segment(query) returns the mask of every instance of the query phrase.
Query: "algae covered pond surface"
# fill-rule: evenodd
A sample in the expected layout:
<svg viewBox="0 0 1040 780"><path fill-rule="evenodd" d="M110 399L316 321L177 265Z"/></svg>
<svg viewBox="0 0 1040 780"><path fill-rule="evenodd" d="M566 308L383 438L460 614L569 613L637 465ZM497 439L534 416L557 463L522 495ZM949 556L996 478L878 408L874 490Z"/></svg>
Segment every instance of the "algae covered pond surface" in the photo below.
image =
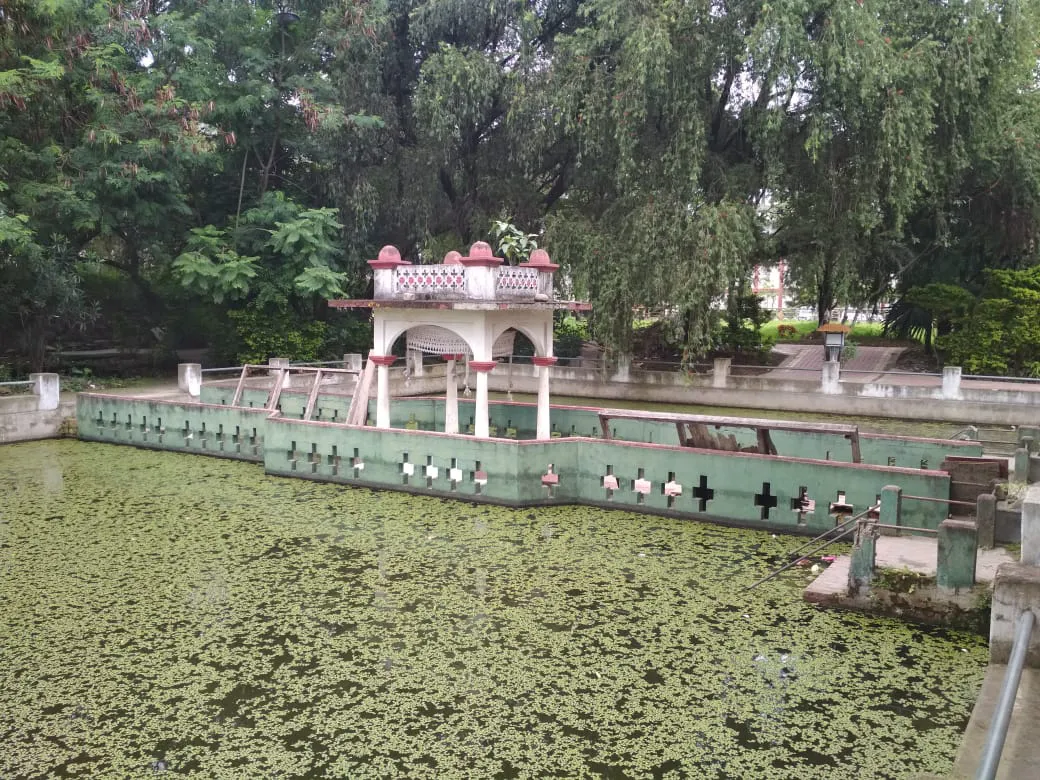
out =
<svg viewBox="0 0 1040 780"><path fill-rule="evenodd" d="M0 777L502 777L892 778L949 770L983 675L988 654L981 637L818 609L800 600L810 572L798 569L749 594L742 589L775 567L804 540L594 508L511 509L268 477L256 465L109 445L51 441L0 447Z"/></svg>

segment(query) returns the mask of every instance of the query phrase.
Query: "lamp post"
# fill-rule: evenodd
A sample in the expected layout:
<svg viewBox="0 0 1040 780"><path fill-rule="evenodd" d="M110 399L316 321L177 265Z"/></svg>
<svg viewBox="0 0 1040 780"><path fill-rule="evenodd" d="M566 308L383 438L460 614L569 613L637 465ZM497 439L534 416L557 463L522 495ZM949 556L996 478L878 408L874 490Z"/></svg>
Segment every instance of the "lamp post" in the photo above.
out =
<svg viewBox="0 0 1040 780"><path fill-rule="evenodd" d="M278 25L283 28L294 22L299 21L300 17L292 8L288 3L279 2L276 7L274 18Z"/></svg>
<svg viewBox="0 0 1040 780"><path fill-rule="evenodd" d="M818 328L818 331L824 335L824 339L825 361L840 361L842 352L845 346L846 336L851 330L849 326L836 323L828 323Z"/></svg>

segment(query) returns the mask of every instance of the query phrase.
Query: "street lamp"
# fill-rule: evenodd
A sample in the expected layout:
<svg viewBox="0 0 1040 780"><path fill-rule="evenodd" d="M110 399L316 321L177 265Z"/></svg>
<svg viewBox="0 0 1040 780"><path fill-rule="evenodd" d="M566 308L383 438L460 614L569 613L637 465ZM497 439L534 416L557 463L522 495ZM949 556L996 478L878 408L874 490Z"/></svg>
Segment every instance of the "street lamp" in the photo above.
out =
<svg viewBox="0 0 1040 780"><path fill-rule="evenodd" d="M824 337L825 361L840 361L842 352L845 345L846 335L850 332L851 328L846 325L835 323L828 323L818 328L818 332L823 333Z"/></svg>
<svg viewBox="0 0 1040 780"><path fill-rule="evenodd" d="M279 2L276 7L274 18L278 25L283 28L294 22L299 21L300 17L292 8L288 3Z"/></svg>

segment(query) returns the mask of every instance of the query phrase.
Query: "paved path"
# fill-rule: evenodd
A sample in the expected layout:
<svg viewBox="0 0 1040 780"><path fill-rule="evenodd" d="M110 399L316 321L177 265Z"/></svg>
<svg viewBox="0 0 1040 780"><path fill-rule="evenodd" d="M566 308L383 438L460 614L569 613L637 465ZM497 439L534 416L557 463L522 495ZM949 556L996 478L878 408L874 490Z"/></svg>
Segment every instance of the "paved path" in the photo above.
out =
<svg viewBox="0 0 1040 780"><path fill-rule="evenodd" d="M780 366L764 375L772 379L818 379L824 360L824 351L821 345L782 344L775 347L774 351L787 356ZM847 381L864 382L877 381L884 373L894 365L905 348L901 347L857 347L855 356L844 363L842 367L842 379Z"/></svg>
<svg viewBox="0 0 1040 780"><path fill-rule="evenodd" d="M895 370L895 365L900 355L905 351L905 347L889 347L857 346L856 356L842 364L841 381L850 384L877 383L923 387L942 387L941 377L935 374L920 374ZM776 368L763 375L767 379L819 381L823 363L824 351L821 345L795 344L784 343L774 347L774 351L785 356L783 362ZM962 383L962 390L1001 390L1011 392L1040 392L1040 382L1030 382L1007 380L975 379L964 376Z"/></svg>
<svg viewBox="0 0 1040 780"><path fill-rule="evenodd" d="M936 575L937 540L933 537L908 537L882 536L878 539L876 551L876 566L882 568L908 569L912 571L931 576ZM805 591L806 599L811 601L828 600L847 595L850 556L844 555L836 558L831 564ZM976 565L976 578L978 582L993 582L998 565L1015 560L1003 547L986 550L979 549Z"/></svg>
<svg viewBox="0 0 1040 780"><path fill-rule="evenodd" d="M996 776L998 780L1030 780L1040 776L1040 670L1026 668L1023 672L1013 710L1009 729ZM975 778L996 704L1006 671L1006 665L990 665L959 749L952 778Z"/></svg>

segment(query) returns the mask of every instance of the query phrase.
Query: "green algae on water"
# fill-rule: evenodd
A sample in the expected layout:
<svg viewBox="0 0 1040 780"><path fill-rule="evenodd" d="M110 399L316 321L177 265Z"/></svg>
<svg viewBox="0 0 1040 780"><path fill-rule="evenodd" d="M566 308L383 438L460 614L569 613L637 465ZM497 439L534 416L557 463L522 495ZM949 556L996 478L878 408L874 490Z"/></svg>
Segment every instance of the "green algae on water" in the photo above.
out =
<svg viewBox="0 0 1040 780"><path fill-rule="evenodd" d="M562 777L887 778L948 771L984 673L987 651L980 637L816 608L800 600L809 572L794 571L746 595L742 589L781 563L799 540L756 532L584 507L515 510L264 476L257 465L108 445L54 441L0 448L0 776L137 777L154 773L206 777Z"/></svg>

